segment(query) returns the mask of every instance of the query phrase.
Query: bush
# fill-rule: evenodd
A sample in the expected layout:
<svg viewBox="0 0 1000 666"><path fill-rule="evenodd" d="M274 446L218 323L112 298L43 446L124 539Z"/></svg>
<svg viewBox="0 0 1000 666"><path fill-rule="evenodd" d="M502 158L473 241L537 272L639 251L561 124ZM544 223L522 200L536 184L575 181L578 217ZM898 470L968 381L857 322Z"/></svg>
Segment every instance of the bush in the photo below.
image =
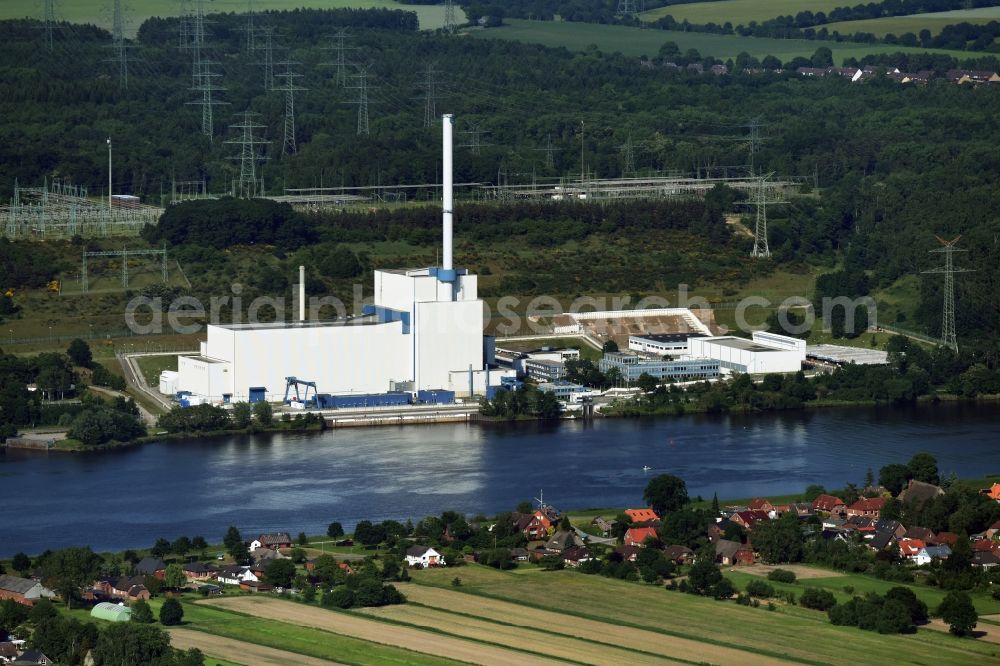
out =
<svg viewBox="0 0 1000 666"><path fill-rule="evenodd" d="M807 588L802 594L799 599L799 604L806 608L823 611L827 611L836 605L836 600L833 594L828 590L817 588Z"/></svg>
<svg viewBox="0 0 1000 666"><path fill-rule="evenodd" d="M321 603L324 607L331 608L341 608L345 609L350 608L354 605L354 594L352 590L348 589L344 586L338 586L323 593Z"/></svg>
<svg viewBox="0 0 1000 666"><path fill-rule="evenodd" d="M767 578L772 581L777 582L791 584L796 582L796 574L792 571L777 568L769 572Z"/></svg>
<svg viewBox="0 0 1000 666"><path fill-rule="evenodd" d="M166 599L160 610L159 615L160 623L166 626L175 626L181 624L184 614L182 604L175 598L171 597Z"/></svg>
<svg viewBox="0 0 1000 666"><path fill-rule="evenodd" d="M977 613L968 594L960 591L952 591L947 595L938 608L938 613L949 626L951 633L957 636L969 635L975 627L978 621Z"/></svg>
<svg viewBox="0 0 1000 666"><path fill-rule="evenodd" d="M749 596L761 598L769 598L775 596L775 591L773 587L762 580L752 580L746 584L746 592Z"/></svg>
<svg viewBox="0 0 1000 666"><path fill-rule="evenodd" d="M91 446L101 445L113 440L120 441L128 441L146 434L145 429L134 416L110 409L102 407L80 413L74 418L68 433L69 437L81 441L84 445Z"/></svg>

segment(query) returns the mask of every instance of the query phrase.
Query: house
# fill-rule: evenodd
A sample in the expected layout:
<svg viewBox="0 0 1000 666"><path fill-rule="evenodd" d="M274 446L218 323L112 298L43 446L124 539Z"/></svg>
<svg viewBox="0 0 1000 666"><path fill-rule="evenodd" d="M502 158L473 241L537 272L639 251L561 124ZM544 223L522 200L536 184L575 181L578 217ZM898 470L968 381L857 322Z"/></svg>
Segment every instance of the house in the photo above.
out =
<svg viewBox="0 0 1000 666"><path fill-rule="evenodd" d="M615 552L621 555L623 561L634 563L636 561L641 548L640 546L632 545L623 545L616 548Z"/></svg>
<svg viewBox="0 0 1000 666"><path fill-rule="evenodd" d="M240 589L254 593L268 592L273 590L273 586L270 584L258 581L244 581L239 584Z"/></svg>
<svg viewBox="0 0 1000 666"><path fill-rule="evenodd" d="M874 524L876 534L885 533L890 533L896 538L900 538L904 536L906 529L898 520L890 519L879 519Z"/></svg>
<svg viewBox="0 0 1000 666"><path fill-rule="evenodd" d="M983 489L981 493L998 502L1000 502L1000 482L992 484L991 488Z"/></svg>
<svg viewBox="0 0 1000 666"><path fill-rule="evenodd" d="M615 519L606 519L601 516L597 516L592 520L591 524L597 526L597 527L605 537L613 530L614 526L617 522Z"/></svg>
<svg viewBox="0 0 1000 666"><path fill-rule="evenodd" d="M570 546L563 551L562 558L566 566L574 568L591 559L589 550L584 546Z"/></svg>
<svg viewBox="0 0 1000 666"><path fill-rule="evenodd" d="M151 594L144 584L137 584L129 587L129 588L126 594L126 598L130 604L140 600L147 601L151 598Z"/></svg>
<svg viewBox="0 0 1000 666"><path fill-rule="evenodd" d="M218 568L211 564L205 564L198 562L193 562L182 565L185 575L189 581L196 581L214 579L218 572Z"/></svg>
<svg viewBox="0 0 1000 666"><path fill-rule="evenodd" d="M644 547L646 539L657 539L657 533L655 528L651 527L633 527L626 531L623 541L625 545L631 545L639 547Z"/></svg>
<svg viewBox="0 0 1000 666"><path fill-rule="evenodd" d="M928 541L929 545L942 545L953 546L957 543L959 536L953 532L942 531L937 533Z"/></svg>
<svg viewBox="0 0 1000 666"><path fill-rule="evenodd" d="M624 512L630 519L632 523L646 523L660 520L660 516L651 508L644 508L642 509L626 509Z"/></svg>
<svg viewBox="0 0 1000 666"><path fill-rule="evenodd" d="M715 523L709 525L707 529L707 534L709 541L713 542L724 537L727 528L733 523L728 518L719 520Z"/></svg>
<svg viewBox="0 0 1000 666"><path fill-rule="evenodd" d="M225 569L217 575L217 580L223 584L238 585L244 582L260 582L263 576L262 571L246 566L237 565Z"/></svg>
<svg viewBox="0 0 1000 666"><path fill-rule="evenodd" d="M544 545L545 549L556 553L560 553L570 547L583 545L583 541L574 530L559 530Z"/></svg>
<svg viewBox="0 0 1000 666"><path fill-rule="evenodd" d="M748 505L748 510L753 511L763 511L766 513L776 510L774 506L767 498L753 498Z"/></svg>
<svg viewBox="0 0 1000 666"><path fill-rule="evenodd" d="M166 563L162 559L151 557L145 557L135 565L135 572L144 576L152 576L162 580L165 576Z"/></svg>
<svg viewBox="0 0 1000 666"><path fill-rule="evenodd" d="M918 566L928 565L933 559L947 559L952 553L951 549L947 546L926 546L919 551L913 559Z"/></svg>
<svg viewBox="0 0 1000 666"><path fill-rule="evenodd" d="M261 548L279 549L280 548L290 548L292 543L289 533L278 533L262 534L249 543L249 550L253 552Z"/></svg>
<svg viewBox="0 0 1000 666"><path fill-rule="evenodd" d="M911 479L906 487L899 494L898 499L902 502L917 505L921 505L930 499L943 495L944 491L941 487Z"/></svg>
<svg viewBox="0 0 1000 666"><path fill-rule="evenodd" d="M43 598L53 598L56 593L43 586L40 582L33 580L11 575L0 575L0 601L9 599L26 606L33 606L35 602Z"/></svg>
<svg viewBox="0 0 1000 666"><path fill-rule="evenodd" d="M0 642L0 663L5 663L9 661L13 661L17 656L17 649L13 643L9 641Z"/></svg>
<svg viewBox="0 0 1000 666"><path fill-rule="evenodd" d="M881 497L873 498L860 498L851 505L846 511L848 516L878 517L885 503L885 499Z"/></svg>
<svg viewBox="0 0 1000 666"><path fill-rule="evenodd" d="M929 542L933 539L934 535L933 531L927 528L921 527L910 527L904 534L902 538L907 539L918 539L925 542Z"/></svg>
<svg viewBox="0 0 1000 666"><path fill-rule="evenodd" d="M984 551L982 552L976 552L973 554L972 561L973 566L978 566L985 569L989 569L1000 564L1000 557L989 551Z"/></svg>
<svg viewBox="0 0 1000 666"><path fill-rule="evenodd" d="M529 553L526 549L522 548L512 548L510 551L511 555L511 559L518 562L528 561L530 557Z"/></svg>
<svg viewBox="0 0 1000 666"><path fill-rule="evenodd" d="M734 566L744 564L753 564L754 559L752 551L750 547L739 542L724 539L720 539L715 543L716 549L716 559L722 564L728 566Z"/></svg>
<svg viewBox="0 0 1000 666"><path fill-rule="evenodd" d="M821 494L812 501L812 509L815 511L821 511L829 513L840 513L847 509L843 500L838 497L826 494Z"/></svg>
<svg viewBox="0 0 1000 666"><path fill-rule="evenodd" d="M732 522L748 530L752 528L755 523L770 520L769 512L762 510L747 510L734 513L730 518Z"/></svg>
<svg viewBox="0 0 1000 666"><path fill-rule="evenodd" d="M912 560L917 556L919 552L927 546L926 542L920 539L912 538L899 539L898 545L901 557L907 558Z"/></svg>
<svg viewBox="0 0 1000 666"><path fill-rule="evenodd" d="M884 550L897 541L898 537L892 532L882 532L876 531L869 544L869 547L876 551L880 551Z"/></svg>
<svg viewBox="0 0 1000 666"><path fill-rule="evenodd" d="M664 548L664 554L666 558L678 565L692 563L695 556L693 549L683 545L671 545Z"/></svg>
<svg viewBox="0 0 1000 666"><path fill-rule="evenodd" d="M991 525L985 532L984 534L987 539L992 539L997 538L1000 534L1000 519Z"/></svg>
<svg viewBox="0 0 1000 666"><path fill-rule="evenodd" d="M275 560L284 558L277 550L267 547L262 547L252 550L251 557L256 565L265 566Z"/></svg>
<svg viewBox="0 0 1000 666"><path fill-rule="evenodd" d="M11 663L16 666L53 666L53 661L46 656L45 654L38 650L31 649L24 652L16 659Z"/></svg>
<svg viewBox="0 0 1000 666"><path fill-rule="evenodd" d="M442 556L435 550L427 546L415 545L407 549L405 556L407 565L411 567L420 567L424 568L442 566L446 564Z"/></svg>
<svg viewBox="0 0 1000 666"><path fill-rule="evenodd" d="M515 528L522 533L530 541L546 538L549 534L549 530L552 526L553 521L542 510L538 510L531 514L513 514Z"/></svg>

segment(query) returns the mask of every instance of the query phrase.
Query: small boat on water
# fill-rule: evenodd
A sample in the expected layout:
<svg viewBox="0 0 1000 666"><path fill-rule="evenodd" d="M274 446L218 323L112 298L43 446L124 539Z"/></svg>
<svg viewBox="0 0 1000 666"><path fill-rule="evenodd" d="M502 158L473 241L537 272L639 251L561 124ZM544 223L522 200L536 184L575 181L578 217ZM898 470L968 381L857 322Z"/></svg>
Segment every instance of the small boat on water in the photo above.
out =
<svg viewBox="0 0 1000 666"><path fill-rule="evenodd" d="M644 465L642 469L644 470L642 471L650 471L652 468L650 466Z"/></svg>

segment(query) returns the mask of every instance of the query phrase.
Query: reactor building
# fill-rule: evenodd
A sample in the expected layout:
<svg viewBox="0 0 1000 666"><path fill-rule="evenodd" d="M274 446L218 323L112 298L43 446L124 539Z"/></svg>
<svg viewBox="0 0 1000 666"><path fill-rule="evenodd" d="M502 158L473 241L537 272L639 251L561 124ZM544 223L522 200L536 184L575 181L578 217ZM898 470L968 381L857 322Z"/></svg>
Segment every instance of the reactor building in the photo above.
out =
<svg viewBox="0 0 1000 666"><path fill-rule="evenodd" d="M478 298L477 275L453 267L453 199L452 150L453 116L443 115L443 231L442 266L374 271L374 304L366 305L360 316L329 322L305 321L304 269L300 268L299 293L299 321L289 322L209 325L199 355L179 356L176 389L190 394L193 401L220 403L262 399L274 401L283 399L289 376L315 383L316 390L331 394L379 394L397 391L451 390L458 395L483 394L490 385L499 385L505 372L488 370L491 338L484 337L483 302Z"/></svg>

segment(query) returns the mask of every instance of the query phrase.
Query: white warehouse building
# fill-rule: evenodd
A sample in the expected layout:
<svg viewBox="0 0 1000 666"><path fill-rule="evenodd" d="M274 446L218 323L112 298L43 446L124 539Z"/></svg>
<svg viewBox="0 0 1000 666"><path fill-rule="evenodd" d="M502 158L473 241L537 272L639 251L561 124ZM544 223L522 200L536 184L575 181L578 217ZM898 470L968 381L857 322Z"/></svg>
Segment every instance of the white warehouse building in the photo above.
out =
<svg viewBox="0 0 1000 666"><path fill-rule="evenodd" d="M366 306L361 316L333 322L256 323L209 326L199 355L179 357L176 389L215 402L247 400L252 395L274 401L284 397L287 376L315 382L318 391L331 394L384 393L405 386L408 390L447 389L464 396L499 383L503 373L485 370L483 304L477 293L477 276L452 267L452 228L451 141L453 117L444 116L444 243L442 267L374 271L374 304ZM303 271L300 267L300 318L304 312Z"/></svg>
<svg viewBox="0 0 1000 666"><path fill-rule="evenodd" d="M690 356L719 360L720 370L748 374L781 373L796 372L800 370L806 357L806 341L766 332L754 332L752 340L731 336L705 337L694 337L689 340Z"/></svg>

